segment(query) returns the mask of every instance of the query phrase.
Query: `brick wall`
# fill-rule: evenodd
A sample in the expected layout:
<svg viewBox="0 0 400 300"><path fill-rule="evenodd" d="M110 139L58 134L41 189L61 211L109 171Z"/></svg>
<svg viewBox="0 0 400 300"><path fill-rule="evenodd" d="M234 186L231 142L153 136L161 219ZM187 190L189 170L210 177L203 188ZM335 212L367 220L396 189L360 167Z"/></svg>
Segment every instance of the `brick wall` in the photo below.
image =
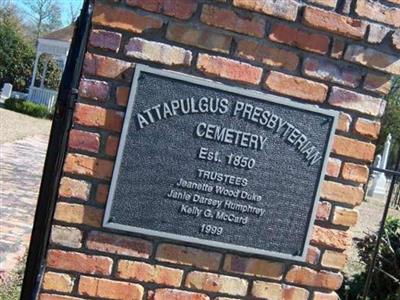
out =
<svg viewBox="0 0 400 300"><path fill-rule="evenodd" d="M98 0L95 5L92 28L72 128L69 135L69 146L54 219L40 299L148 299L159 300L254 299L280 299L305 300L338 299L335 291L342 285L343 277L340 271L345 266L347 258L344 251L351 243L350 227L356 224L359 212L353 208L362 202L369 165L373 159L385 102L382 98L389 92L391 74L400 74L400 1L340 0L310 0L306 1L284 0L220 0L216 1L172 0ZM296 101L342 111L325 180L310 249L306 263L263 259L229 253L203 247L196 248L132 234L125 235L102 228L101 222L135 63L142 63L214 79L226 83L286 96Z"/></svg>

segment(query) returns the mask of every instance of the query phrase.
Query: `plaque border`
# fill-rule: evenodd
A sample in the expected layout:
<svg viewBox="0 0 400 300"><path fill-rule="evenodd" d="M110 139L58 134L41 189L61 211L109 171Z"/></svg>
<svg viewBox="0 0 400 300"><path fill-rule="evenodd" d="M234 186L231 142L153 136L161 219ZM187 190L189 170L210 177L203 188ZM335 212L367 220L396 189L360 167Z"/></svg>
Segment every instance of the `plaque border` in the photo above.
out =
<svg viewBox="0 0 400 300"><path fill-rule="evenodd" d="M135 70L122 129L120 140L113 170L109 192L107 199L105 213L103 219L103 227L113 229L183 242L227 250L242 252L248 254L252 254L282 259L288 259L294 261L305 262L311 238L320 196L321 187L325 177L327 164L331 151L334 136L338 121L339 112L332 110L322 109L315 105L305 104L295 102L287 98L240 87L235 87L208 79L203 78L170 70L154 68L141 64L137 64ZM297 255L287 254L276 251L264 250L256 248L198 238L190 236L171 233L139 227L121 224L112 222L110 215L113 200L122 157L136 95L139 77L143 72L158 75L164 77L212 88L277 104L333 117L333 123L331 128L318 184L311 216L308 225L308 232L303 247L302 255Z"/></svg>

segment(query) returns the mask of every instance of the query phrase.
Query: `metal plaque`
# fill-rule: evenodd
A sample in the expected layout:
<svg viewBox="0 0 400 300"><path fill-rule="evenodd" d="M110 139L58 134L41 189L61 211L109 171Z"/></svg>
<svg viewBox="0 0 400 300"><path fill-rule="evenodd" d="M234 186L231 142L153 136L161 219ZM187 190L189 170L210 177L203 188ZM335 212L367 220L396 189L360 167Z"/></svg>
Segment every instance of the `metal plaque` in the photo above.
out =
<svg viewBox="0 0 400 300"><path fill-rule="evenodd" d="M318 200L337 120L337 113L309 105L303 105L284 98L230 86L175 72L138 65L136 69L113 173L104 221L105 227L214 247L301 261L305 260Z"/></svg>

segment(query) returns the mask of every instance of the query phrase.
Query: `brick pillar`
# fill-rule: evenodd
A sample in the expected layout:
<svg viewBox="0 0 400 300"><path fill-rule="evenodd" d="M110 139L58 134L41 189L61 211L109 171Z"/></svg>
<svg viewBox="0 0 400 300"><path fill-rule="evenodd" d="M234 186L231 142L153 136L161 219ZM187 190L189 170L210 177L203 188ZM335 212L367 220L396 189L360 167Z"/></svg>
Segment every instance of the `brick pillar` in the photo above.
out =
<svg viewBox="0 0 400 300"><path fill-rule="evenodd" d="M309 300L338 299L335 291L342 285L343 277L340 271L345 266L347 258L344 252L352 243L348 229L357 223L358 213L355 207L361 203L368 174L368 165L372 162L385 104L383 97L389 92L391 74L400 74L400 2L393 0L389 4L368 0L353 0L354 5L338 5L336 0L323 1L267 0L126 0L114 1L98 0L95 5L92 28L74 116L54 220L47 257L47 268L41 288L41 299L142 299L165 300L175 299L218 300L258 298L263 299ZM128 236L114 233L100 227L133 72L137 62L213 79L229 84L286 96L295 101L337 110L341 113L322 193L308 257L305 264L248 257L213 249L188 247L180 243L168 243L157 238Z"/></svg>

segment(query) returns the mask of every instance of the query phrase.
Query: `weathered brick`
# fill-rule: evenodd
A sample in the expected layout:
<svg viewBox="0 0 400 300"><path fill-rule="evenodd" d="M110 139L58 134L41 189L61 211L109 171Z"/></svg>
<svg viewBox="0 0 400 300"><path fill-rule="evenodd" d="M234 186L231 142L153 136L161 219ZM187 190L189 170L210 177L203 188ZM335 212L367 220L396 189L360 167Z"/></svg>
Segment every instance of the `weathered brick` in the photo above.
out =
<svg viewBox="0 0 400 300"><path fill-rule="evenodd" d="M193 15L197 8L197 4L195 0L145 0L147 1L139 0L126 0L127 4L131 6L138 7L151 12L163 13L169 16L184 20L189 19Z"/></svg>
<svg viewBox="0 0 400 300"><path fill-rule="evenodd" d="M352 121L352 117L348 114L341 112L340 111L337 127L336 129L339 131L348 132L350 128L350 125Z"/></svg>
<svg viewBox="0 0 400 300"><path fill-rule="evenodd" d="M357 0L355 10L358 15L364 17L380 22L391 25L396 27L400 27L400 8L387 6L381 3L376 1L366 0Z"/></svg>
<svg viewBox="0 0 400 300"><path fill-rule="evenodd" d="M345 208L337 206L334 209L332 223L336 225L341 225L350 227L351 226L355 226L357 222L359 213L355 210Z"/></svg>
<svg viewBox="0 0 400 300"><path fill-rule="evenodd" d="M306 262L310 264L314 264L314 265L318 264L320 257L321 251L317 247L309 246L307 251Z"/></svg>
<svg viewBox="0 0 400 300"><path fill-rule="evenodd" d="M117 153L119 141L119 138L116 136L111 135L109 136L108 136L106 141L105 150L106 154L114 157Z"/></svg>
<svg viewBox="0 0 400 300"><path fill-rule="evenodd" d="M362 118L358 118L355 124L354 131L359 134L372 139L374 140L378 138L380 131L381 127L381 123L378 121L374 121Z"/></svg>
<svg viewBox="0 0 400 300"><path fill-rule="evenodd" d="M313 300L340 300L339 296L334 292L328 293L330 294L318 292L314 292Z"/></svg>
<svg viewBox="0 0 400 300"><path fill-rule="evenodd" d="M332 248L340 250L346 250L352 243L351 236L351 232L333 229L324 228L316 225L315 224L311 240L311 243L316 246L321 246L329 248Z"/></svg>
<svg viewBox="0 0 400 300"><path fill-rule="evenodd" d="M104 101L108 100L110 91L110 88L108 83L104 81L93 80L84 78L80 80L79 92L79 96L84 98L88 98L94 100L100 101Z"/></svg>
<svg viewBox="0 0 400 300"><path fill-rule="evenodd" d="M286 44L305 50L321 54L326 54L328 50L329 46L330 40L328 36L322 34L312 33L282 24L273 24L271 31L269 35L269 39L276 42Z"/></svg>
<svg viewBox="0 0 400 300"><path fill-rule="evenodd" d="M316 215L316 219L320 221L327 221L329 218L332 206L329 202L325 201L321 201L323 202L319 202L319 203Z"/></svg>
<svg viewBox="0 0 400 300"><path fill-rule="evenodd" d="M265 30L265 19L255 16L249 18L245 18L238 16L235 12L230 9L224 9L209 5L204 5L202 10L201 17L201 21L206 24L212 26L221 28L236 32L245 34L255 36L260 38L264 36Z"/></svg>
<svg viewBox="0 0 400 300"><path fill-rule="evenodd" d="M375 145L368 143L341 136L335 135L334 142L332 148L332 152L336 154L341 155L348 157L366 161L372 162L374 158L375 149Z"/></svg>
<svg viewBox="0 0 400 300"><path fill-rule="evenodd" d="M272 0L260 0L256 1L252 0L233 0L234 6L250 10L280 18L292 21L296 20L299 7L299 2L292 0L282 0L278 1Z"/></svg>
<svg viewBox="0 0 400 300"><path fill-rule="evenodd" d="M85 75L91 75L103 77L114 79L128 80L130 81L132 77L133 71L135 64L117 59L90 53L86 53L84 63L83 70Z"/></svg>
<svg viewBox="0 0 400 300"><path fill-rule="evenodd" d="M390 31L390 30L391 29L386 26L380 24L370 23L369 26L369 31L367 40L369 43L373 43L377 44L382 42L384 38L385 38Z"/></svg>
<svg viewBox="0 0 400 300"><path fill-rule="evenodd" d="M323 59L311 58L309 57L304 60L303 65L303 73L308 76L322 80L329 81L343 85L355 88L359 85L362 77L361 73L357 71L352 68L346 67L342 67Z"/></svg>
<svg viewBox="0 0 400 300"><path fill-rule="evenodd" d="M39 299L40 300L84 300L83 298L79 298L75 297L67 296L52 294L48 294L42 293L44 294L40 294Z"/></svg>
<svg viewBox="0 0 400 300"><path fill-rule="evenodd" d="M306 289L287 285L286 284L270 283L271 282L254 281L253 286L251 291L251 295L257 298L263 299L274 300L308 300L309 293Z"/></svg>
<svg viewBox="0 0 400 300"><path fill-rule="evenodd" d="M147 300L211 300L208 296L204 294L185 291L174 289L157 289L153 292L148 294L150 294Z"/></svg>
<svg viewBox="0 0 400 300"><path fill-rule="evenodd" d="M369 171L368 167L366 165L354 164L355 163L346 162L344 165L342 172L342 176L344 179L354 181L360 183L367 183L368 179Z"/></svg>
<svg viewBox="0 0 400 300"><path fill-rule="evenodd" d="M393 33L392 38L392 42L395 49L400 50L400 30L397 30Z"/></svg>
<svg viewBox="0 0 400 300"><path fill-rule="evenodd" d="M338 59L341 59L343 55L345 47L345 43L344 41L340 39L334 38L333 41L331 53L331 57Z"/></svg>
<svg viewBox="0 0 400 300"><path fill-rule="evenodd" d="M80 295L98 298L103 298L119 300L142 300L144 293L144 289L141 285L137 284L97 278L93 277L81 276L79 282L78 292Z"/></svg>
<svg viewBox="0 0 400 300"><path fill-rule="evenodd" d="M158 265L152 265L147 263L132 261L122 260L118 262L117 277L124 279L145 282L149 282L168 286L179 287L182 281L183 275L183 271L178 269L170 268Z"/></svg>
<svg viewBox="0 0 400 300"><path fill-rule="evenodd" d="M97 25L107 26L107 27L129 31L135 33L142 33L147 30L154 29L160 29L164 23L158 18L147 16L139 15L133 11L122 8L96 3L93 13L92 22Z"/></svg>
<svg viewBox="0 0 400 300"><path fill-rule="evenodd" d="M323 267L336 269L341 270L345 267L348 258L346 253L328 250L326 250L323 255L322 258L321 264Z"/></svg>
<svg viewBox="0 0 400 300"><path fill-rule="evenodd" d="M105 184L99 184L97 187L96 194L96 198L95 196L96 201L102 204L105 204L107 200L109 190L109 186Z"/></svg>
<svg viewBox="0 0 400 300"><path fill-rule="evenodd" d="M400 0L386 0L386 1L391 3L400 5Z"/></svg>
<svg viewBox="0 0 400 300"><path fill-rule="evenodd" d="M275 92L295 97L300 98L307 101L314 102L322 103L325 99L327 94L328 88L326 85L305 79L300 77L294 76L289 75L274 71L271 71L267 76L265 83L265 87Z"/></svg>
<svg viewBox="0 0 400 300"><path fill-rule="evenodd" d="M258 67L252 66L249 64L229 59L223 57L213 56L207 55L209 54L200 53L198 57L196 68L202 72L207 75L219 77L247 84L251 84L255 85L260 83L262 74L262 69Z"/></svg>
<svg viewBox="0 0 400 300"><path fill-rule="evenodd" d="M72 129L70 131L68 143L69 148L77 150L81 150L96 153L98 152L100 144L100 138L99 134L80 130Z"/></svg>
<svg viewBox="0 0 400 300"><path fill-rule="evenodd" d="M43 289L49 291L53 291L60 292L69 293L72 291L74 284L74 280L70 275L61 273L50 272L46 272L43 279L42 286Z"/></svg>
<svg viewBox="0 0 400 300"><path fill-rule="evenodd" d="M337 87L333 87L328 100L329 104L346 109L357 111L364 114L374 116L382 116L385 109L386 103L383 99L370 96L358 93L341 88Z"/></svg>
<svg viewBox="0 0 400 300"><path fill-rule="evenodd" d="M56 208L54 218L57 221L68 223L77 224L83 224L95 227L101 227L101 222L103 215L103 210L85 205L75 204L62 202L58 202Z"/></svg>
<svg viewBox="0 0 400 300"><path fill-rule="evenodd" d="M346 203L354 206L360 204L363 199L364 194L362 187L355 187L347 185L343 185L343 184L330 181L324 181L322 185L321 198L341 203Z"/></svg>
<svg viewBox="0 0 400 300"><path fill-rule="evenodd" d="M148 0L144 1L140 0L126 0L126 2L129 6L138 7L144 10L160 13L162 11L164 0Z"/></svg>
<svg viewBox="0 0 400 300"><path fill-rule="evenodd" d="M359 45L349 45L346 50L344 57L345 60L352 62L375 69L379 70L396 75L400 75L400 58L397 56L387 54L376 50L371 48L367 48Z"/></svg>
<svg viewBox="0 0 400 300"><path fill-rule="evenodd" d="M386 95L390 92L391 86L391 76L389 75L383 75L371 72L368 72L368 73L364 81L364 89L374 92L380 93L381 94Z"/></svg>
<svg viewBox="0 0 400 300"><path fill-rule="evenodd" d="M88 249L115 254L135 257L146 258L150 256L152 249L151 243L145 240L137 238L95 231L91 231L88 236L86 242L86 246Z"/></svg>
<svg viewBox="0 0 400 300"><path fill-rule="evenodd" d="M190 65L192 58L192 53L188 50L178 47L169 45L162 43L150 41L141 38L135 37L131 38L125 48L125 53L127 56L148 61L150 61L171 66Z"/></svg>
<svg viewBox="0 0 400 300"><path fill-rule="evenodd" d="M299 63L299 59L298 55L293 52L283 49L268 46L259 42L248 40L241 39L237 41L237 46L235 55L238 57L259 62L269 66L286 69L292 71L296 69Z"/></svg>
<svg viewBox="0 0 400 300"><path fill-rule="evenodd" d="M112 174L113 166L113 161L105 160L87 156L79 154L73 154L69 153L71 154L67 154L64 165L64 171L72 174L83 175L100 179L110 179Z"/></svg>
<svg viewBox="0 0 400 300"><path fill-rule="evenodd" d="M120 132L122 128L124 113L119 111L107 109L101 107L78 103L75 108L74 118L74 122L84 126L92 127L96 127L116 132Z"/></svg>
<svg viewBox="0 0 400 300"><path fill-rule="evenodd" d="M235 277L228 276L211 273L192 271L187 275L186 279L185 286L192 289L203 290L212 292L225 293L225 294L242 296L246 295L247 291L248 283L246 280Z"/></svg>
<svg viewBox="0 0 400 300"><path fill-rule="evenodd" d="M116 90L116 103L121 106L126 106L128 102L129 98L129 94L130 90L129 87L122 86L118 86Z"/></svg>
<svg viewBox="0 0 400 300"><path fill-rule="evenodd" d="M111 275L112 264L113 262L111 258L106 257L102 256L88 255L82 253L74 252L70 252L58 250L52 250L52 249L48 251L47 262L48 267L60 270L71 271L87 274L98 275Z"/></svg>
<svg viewBox="0 0 400 300"><path fill-rule="evenodd" d="M357 39L362 39L364 36L366 31L367 25L366 23L358 19L354 19L350 17L342 15L329 11L313 7L306 7L304 12L303 19L303 23L311 27L330 32L352 38Z"/></svg>
<svg viewBox="0 0 400 300"><path fill-rule="evenodd" d="M118 52L120 47L122 36L122 34L105 30L92 29L89 40L89 46L115 52Z"/></svg>
<svg viewBox="0 0 400 300"><path fill-rule="evenodd" d="M342 163L340 159L333 158L329 158L328 161L326 172L326 175L333 177L338 177L340 172L341 165Z"/></svg>
<svg viewBox="0 0 400 300"><path fill-rule="evenodd" d="M185 25L171 23L168 27L166 38L169 40L193 46L204 49L225 53L229 53L230 48L232 40L232 37L224 34L217 33L207 30L203 30L192 27L185 24Z"/></svg>
<svg viewBox="0 0 400 300"><path fill-rule="evenodd" d="M59 196L67 198L77 198L83 200L87 200L89 196L91 187L91 184L87 182L82 180L78 180L66 177L63 177L60 182L59 195Z"/></svg>
<svg viewBox="0 0 400 300"><path fill-rule="evenodd" d="M235 255L226 255L223 268L225 271L259 277L274 279L278 280L282 278L285 268L284 264L282 263L259 259L253 258L247 258Z"/></svg>
<svg viewBox="0 0 400 300"><path fill-rule="evenodd" d="M82 233L79 229L72 227L67 227L63 226L53 225L51 231L50 242L53 244L71 248L81 248L82 244Z"/></svg>
<svg viewBox="0 0 400 300"><path fill-rule="evenodd" d="M159 261L177 264L192 266L208 270L214 270L214 271L218 269L222 258L222 254L216 252L204 251L199 249L169 244L162 244L157 248L156 259Z"/></svg>
<svg viewBox="0 0 400 300"><path fill-rule="evenodd" d="M316 271L309 268L297 266L292 266L288 273L286 277L287 282L300 284L313 287L323 288L335 290L339 289L343 281L343 276L339 273L335 273L327 271Z"/></svg>
<svg viewBox="0 0 400 300"><path fill-rule="evenodd" d="M337 0L308 0L309 3L312 3L327 7L331 8L335 8L337 3Z"/></svg>

